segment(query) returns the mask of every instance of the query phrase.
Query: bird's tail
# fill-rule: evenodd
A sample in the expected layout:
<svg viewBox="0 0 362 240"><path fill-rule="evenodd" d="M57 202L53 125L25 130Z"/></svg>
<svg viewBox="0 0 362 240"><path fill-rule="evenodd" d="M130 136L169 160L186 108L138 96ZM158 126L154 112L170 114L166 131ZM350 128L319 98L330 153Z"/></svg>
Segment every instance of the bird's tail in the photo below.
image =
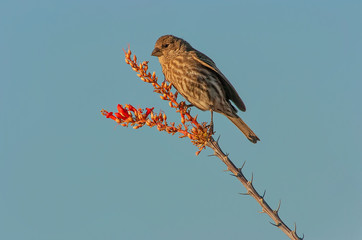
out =
<svg viewBox="0 0 362 240"><path fill-rule="evenodd" d="M261 140L256 136L256 135L243 120L239 117L235 117L227 116L243 133L252 143L258 143L256 142Z"/></svg>

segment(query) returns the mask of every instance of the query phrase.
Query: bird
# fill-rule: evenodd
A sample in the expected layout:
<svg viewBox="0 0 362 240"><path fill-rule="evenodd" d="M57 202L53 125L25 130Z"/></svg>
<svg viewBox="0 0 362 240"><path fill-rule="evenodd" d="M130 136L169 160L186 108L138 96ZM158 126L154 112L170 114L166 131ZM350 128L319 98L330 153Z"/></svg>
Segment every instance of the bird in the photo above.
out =
<svg viewBox="0 0 362 240"><path fill-rule="evenodd" d="M171 35L166 35L159 37L150 56L158 57L166 81L170 82L174 87L187 101L191 103L189 106L194 106L203 111L210 111L211 115L210 128L213 133L213 112L221 113L229 119L232 123L238 127L248 140L255 144L260 140L254 132L250 128L237 114L237 109L230 103L233 102L238 109L245 112L246 108L244 103L235 89L229 81L217 67L213 60L201 52L193 48L188 42L181 38Z"/></svg>

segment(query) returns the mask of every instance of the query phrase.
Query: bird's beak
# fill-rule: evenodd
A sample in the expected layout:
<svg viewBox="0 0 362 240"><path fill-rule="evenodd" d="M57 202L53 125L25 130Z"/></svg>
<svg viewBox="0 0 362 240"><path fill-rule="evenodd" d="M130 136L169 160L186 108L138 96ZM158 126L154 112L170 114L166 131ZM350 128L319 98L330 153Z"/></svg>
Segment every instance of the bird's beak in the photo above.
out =
<svg viewBox="0 0 362 240"><path fill-rule="evenodd" d="M158 57L162 56L162 53L160 49L156 47L155 49L154 47L154 51L153 49L151 56L155 56Z"/></svg>

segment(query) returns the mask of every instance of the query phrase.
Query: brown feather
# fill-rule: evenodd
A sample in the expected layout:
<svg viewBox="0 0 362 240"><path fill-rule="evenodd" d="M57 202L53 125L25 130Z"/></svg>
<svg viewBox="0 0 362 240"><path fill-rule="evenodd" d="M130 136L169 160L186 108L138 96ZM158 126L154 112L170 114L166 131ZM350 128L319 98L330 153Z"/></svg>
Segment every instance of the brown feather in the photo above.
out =
<svg viewBox="0 0 362 240"><path fill-rule="evenodd" d="M203 65L214 71L219 77L219 79L223 86L226 94L227 98L233 101L236 106L242 111L245 112L246 108L245 105L235 89L228 80L221 72L216 66L216 64L208 57L204 54L196 50L192 53L193 58Z"/></svg>

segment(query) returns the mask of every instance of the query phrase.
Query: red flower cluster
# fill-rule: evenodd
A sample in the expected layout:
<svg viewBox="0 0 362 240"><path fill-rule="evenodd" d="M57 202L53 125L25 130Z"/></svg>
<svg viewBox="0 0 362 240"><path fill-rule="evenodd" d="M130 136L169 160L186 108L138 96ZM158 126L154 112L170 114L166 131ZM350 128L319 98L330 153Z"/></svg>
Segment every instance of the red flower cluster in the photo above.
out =
<svg viewBox="0 0 362 240"><path fill-rule="evenodd" d="M141 108L137 109L132 106L133 105L127 104L126 104L124 108L121 104L118 104L117 107L118 112L112 113L114 112L109 112L103 109L101 111L102 114L108 118L110 118L123 126L127 126L128 124L135 125L137 125L133 128L138 128L143 126L145 124L148 117L152 112L154 108L146 108L146 112L144 114Z"/></svg>
<svg viewBox="0 0 362 240"><path fill-rule="evenodd" d="M211 136L214 133L209 133L210 126L205 121L200 124L197 120L197 117L192 117L189 110L184 102L177 102L177 93L172 93L171 91L172 85L165 82L159 85L154 71L153 74L148 72L148 61L137 64L137 58L135 55L131 59L131 51L129 50L125 52L124 50L126 63L130 65L134 71L138 73L137 75L143 82L151 83L154 88L154 92L159 93L162 100L169 101L169 106L176 109L176 111L180 113L181 119L181 123L176 127L174 122L169 123L166 121L167 117L164 113L154 114L153 111L154 108L146 108L145 112L144 114L142 109L137 109L128 104L124 107L118 103L117 110L119 111L114 113L102 109L102 114L108 118L110 118L123 126L128 126L129 124L136 129L145 125L145 124L151 127L156 126L159 131L165 131L171 134L180 133L181 138L186 137L190 138L193 144L197 146L200 150L195 154L197 155L204 149Z"/></svg>

